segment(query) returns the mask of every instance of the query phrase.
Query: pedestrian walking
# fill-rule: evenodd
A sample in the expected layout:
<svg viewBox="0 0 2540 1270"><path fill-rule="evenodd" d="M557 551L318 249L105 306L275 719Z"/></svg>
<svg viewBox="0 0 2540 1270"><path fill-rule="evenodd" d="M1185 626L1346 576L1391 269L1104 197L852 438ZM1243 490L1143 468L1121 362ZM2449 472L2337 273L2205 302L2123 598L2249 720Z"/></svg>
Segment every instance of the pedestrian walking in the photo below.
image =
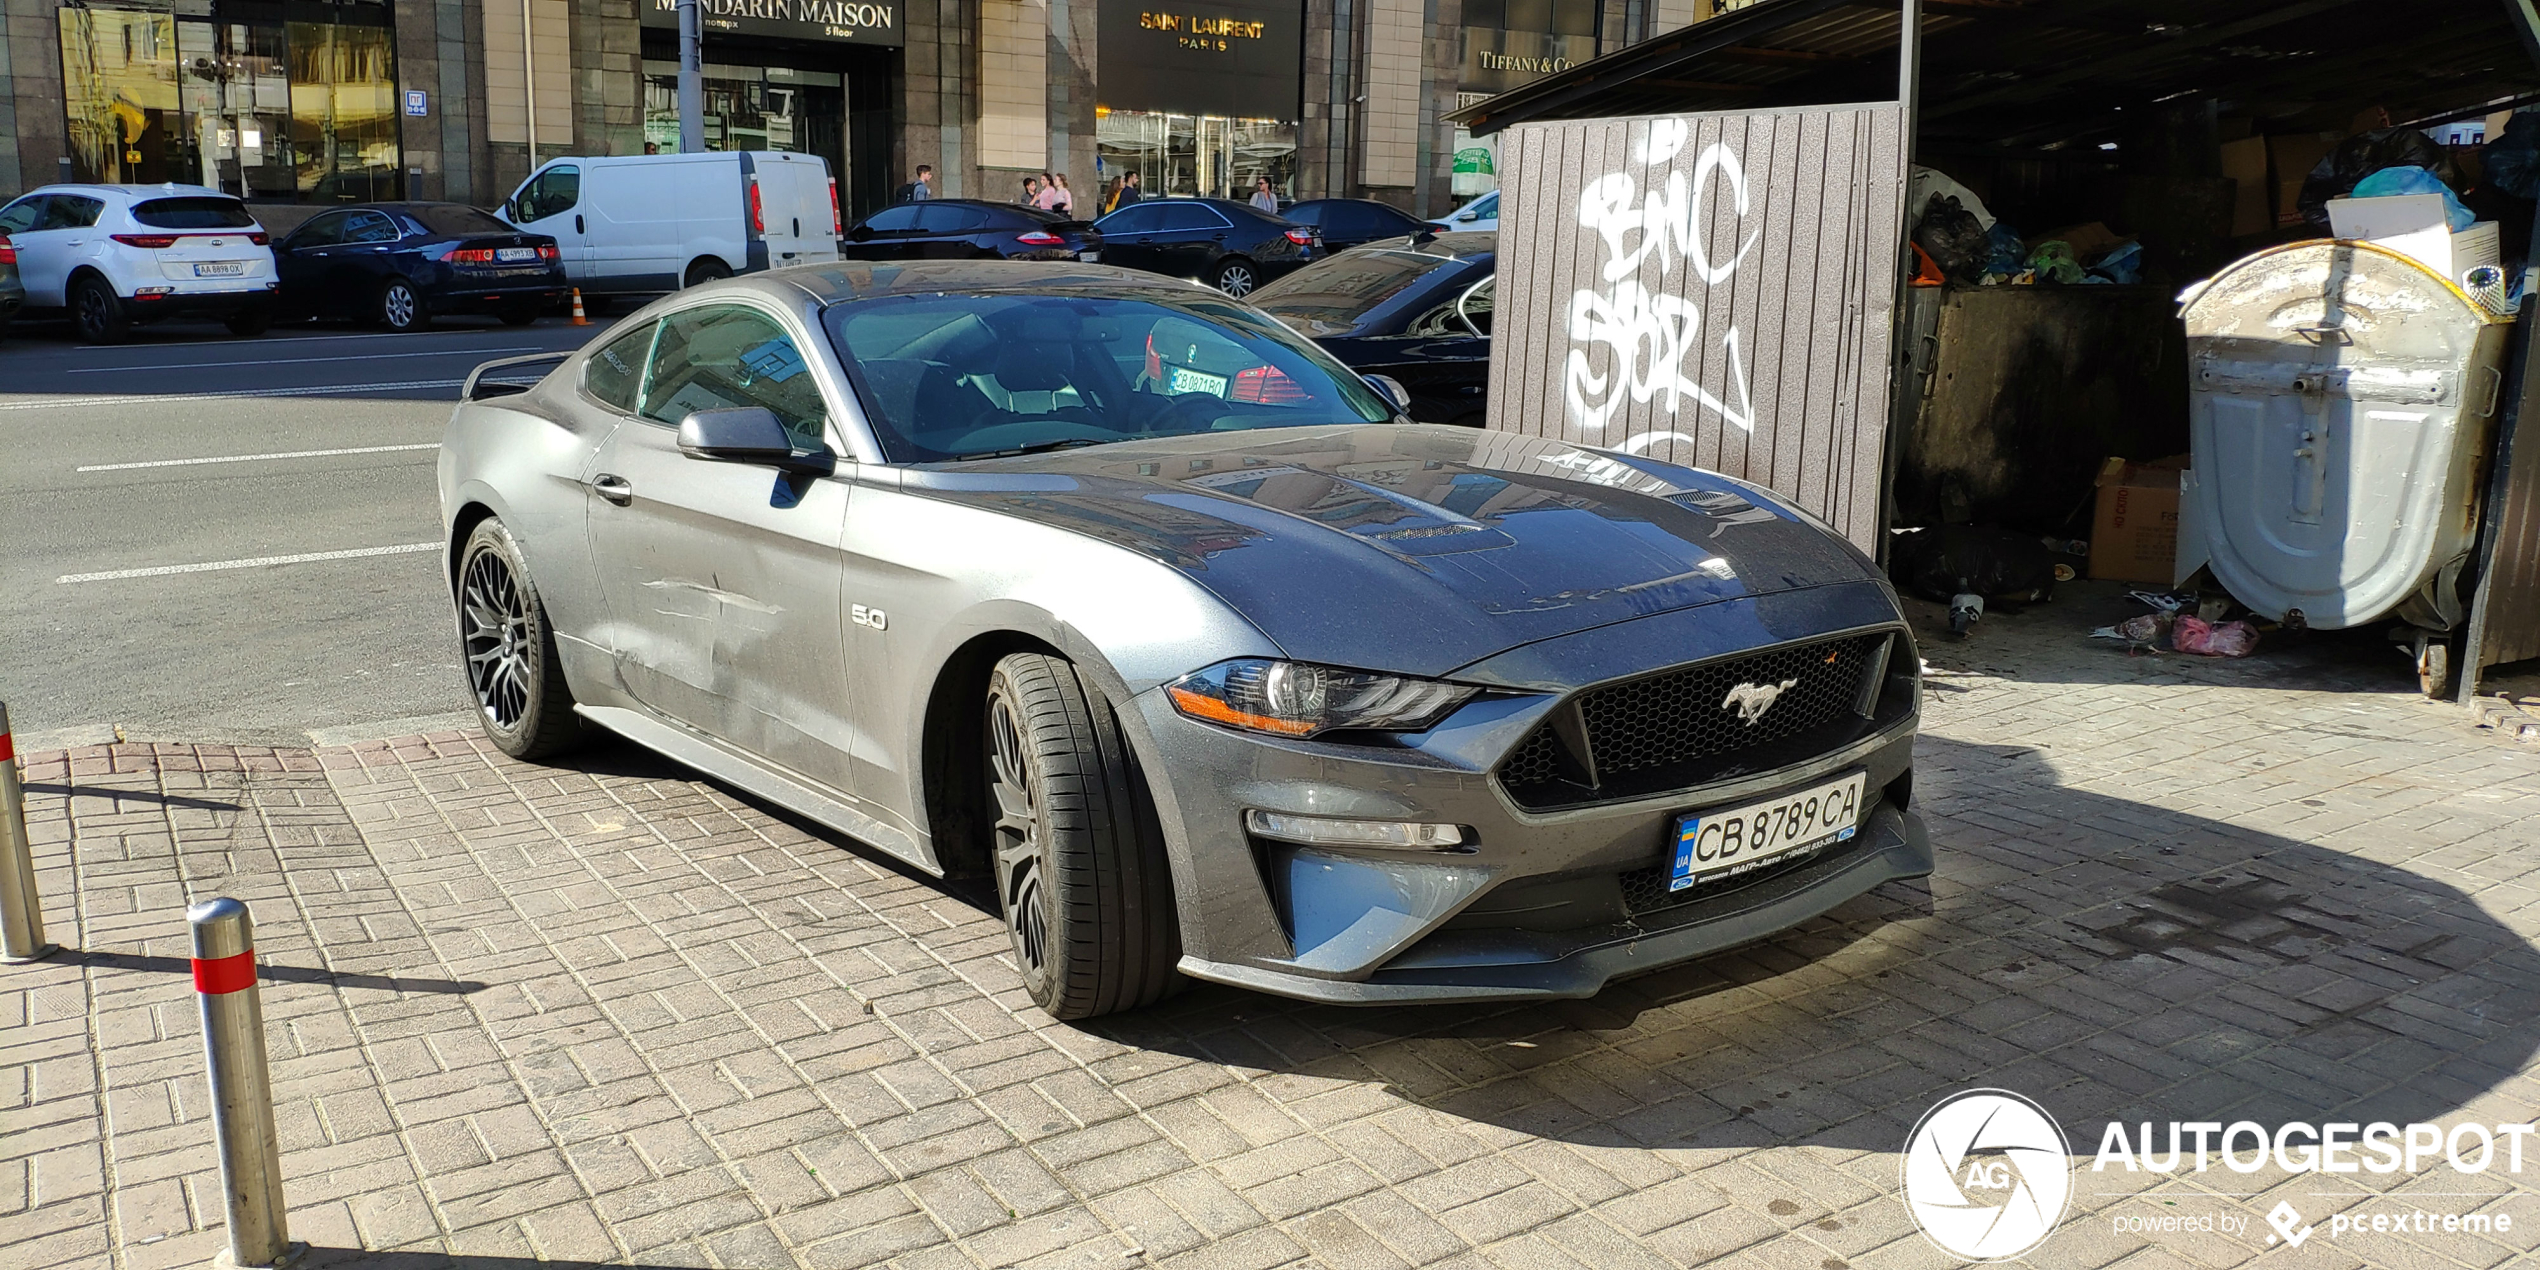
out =
<svg viewBox="0 0 2540 1270"><path fill-rule="evenodd" d="M915 169L914 180L897 191L894 202L901 203L927 200L933 197L931 189L931 178L933 170L930 165L920 165Z"/></svg>
<svg viewBox="0 0 2540 1270"><path fill-rule="evenodd" d="M1052 173L1044 191L1050 211L1072 216L1072 193L1067 186L1065 173Z"/></svg>
<svg viewBox="0 0 2540 1270"><path fill-rule="evenodd" d="M1278 199L1266 175L1256 176L1256 187L1249 201L1252 207L1275 216L1279 212Z"/></svg>
<svg viewBox="0 0 2540 1270"><path fill-rule="evenodd" d="M1098 212L1106 215L1117 208L1122 184L1121 178L1113 177L1105 184L1098 202Z"/></svg>
<svg viewBox="0 0 2540 1270"><path fill-rule="evenodd" d="M1130 206L1143 201L1140 174L1133 170L1123 175L1121 186L1114 200L1114 209Z"/></svg>

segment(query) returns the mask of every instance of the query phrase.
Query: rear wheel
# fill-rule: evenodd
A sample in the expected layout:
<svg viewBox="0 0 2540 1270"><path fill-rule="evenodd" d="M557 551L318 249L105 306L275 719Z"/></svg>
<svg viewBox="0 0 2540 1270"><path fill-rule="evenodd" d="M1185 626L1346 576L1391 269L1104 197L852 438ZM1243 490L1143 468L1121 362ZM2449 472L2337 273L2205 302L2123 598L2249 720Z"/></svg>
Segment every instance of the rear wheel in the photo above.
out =
<svg viewBox="0 0 2540 1270"><path fill-rule="evenodd" d="M993 669L984 705L985 813L993 828L993 874L1018 969L1034 1002L1058 1020L1086 1018L1150 1004L1176 985L1180 944L1170 873L1147 787L1107 702L1062 658L1040 654L1014 654Z"/></svg>
<svg viewBox="0 0 2540 1270"><path fill-rule="evenodd" d="M685 274L685 286L693 287L732 276L730 269L720 258L704 257L692 263Z"/></svg>
<svg viewBox="0 0 2540 1270"><path fill-rule="evenodd" d="M122 343L129 337L133 325L124 313L120 299L104 280L94 275L86 275L73 280L68 300L75 331L82 341L94 344Z"/></svg>
<svg viewBox="0 0 2540 1270"><path fill-rule="evenodd" d="M231 315L224 319L224 324L234 337L251 338L262 336L269 329L272 319L272 310L266 306L257 306Z"/></svg>
<svg viewBox="0 0 2540 1270"><path fill-rule="evenodd" d="M1259 284L1258 268L1252 261L1239 257L1233 257L1219 263L1212 284L1226 295L1239 298L1249 295Z"/></svg>
<svg viewBox="0 0 2540 1270"><path fill-rule="evenodd" d="M507 326L520 327L532 324L539 318L540 312L537 306L529 304L517 304L507 306L499 310L497 315L501 323Z"/></svg>
<svg viewBox="0 0 2540 1270"><path fill-rule="evenodd" d="M542 602L515 541L501 521L489 518L476 526L462 550L459 567L458 620L465 674L486 734L506 755L533 760L565 751L583 740L583 726L561 668L556 643Z"/></svg>
<svg viewBox="0 0 2540 1270"><path fill-rule="evenodd" d="M403 332L419 330L429 326L431 318L424 300L411 283L401 278L392 278L381 287L375 303L374 316L379 325L391 331Z"/></svg>

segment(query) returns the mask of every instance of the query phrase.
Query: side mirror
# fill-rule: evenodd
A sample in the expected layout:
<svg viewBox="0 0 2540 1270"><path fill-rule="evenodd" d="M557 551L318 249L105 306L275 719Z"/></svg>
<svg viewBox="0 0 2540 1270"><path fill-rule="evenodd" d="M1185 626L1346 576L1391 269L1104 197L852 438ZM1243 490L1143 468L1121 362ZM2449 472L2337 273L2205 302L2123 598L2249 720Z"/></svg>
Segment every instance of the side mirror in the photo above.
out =
<svg viewBox="0 0 2540 1270"><path fill-rule="evenodd" d="M686 416L678 429L678 445L683 454L694 459L752 464L788 465L797 455L789 434L770 410L759 406L696 411Z"/></svg>
<svg viewBox="0 0 2540 1270"><path fill-rule="evenodd" d="M854 227L849 233L849 237L858 242L868 241L874 236L874 232L869 226L860 224Z"/></svg>
<svg viewBox="0 0 2540 1270"><path fill-rule="evenodd" d="M1408 413L1412 403L1411 395L1405 386L1392 376L1381 374L1371 374L1364 377L1366 383L1398 411Z"/></svg>

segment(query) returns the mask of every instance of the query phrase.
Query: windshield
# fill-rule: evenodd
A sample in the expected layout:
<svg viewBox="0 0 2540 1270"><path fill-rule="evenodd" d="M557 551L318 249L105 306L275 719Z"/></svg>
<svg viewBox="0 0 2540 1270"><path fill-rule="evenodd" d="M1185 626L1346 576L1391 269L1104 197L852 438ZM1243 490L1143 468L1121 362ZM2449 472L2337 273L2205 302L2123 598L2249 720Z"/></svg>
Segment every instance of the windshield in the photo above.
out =
<svg viewBox="0 0 2540 1270"><path fill-rule="evenodd" d="M144 226L167 229L244 229L256 227L257 222L238 199L197 195L193 197L164 197L137 202L131 209L134 220Z"/></svg>
<svg viewBox="0 0 2540 1270"><path fill-rule="evenodd" d="M1386 421L1394 413L1372 390L1309 343L1234 301L1195 291L1188 299L1036 294L936 294L887 297L833 306L826 315L827 328L889 459L899 462L941 461L1206 432Z"/></svg>
<svg viewBox="0 0 2540 1270"><path fill-rule="evenodd" d="M464 205L437 204L417 206L407 209L408 215L431 233L450 235L509 235L517 232L512 226L483 211Z"/></svg>
<svg viewBox="0 0 2540 1270"><path fill-rule="evenodd" d="M1254 306L1314 336L1346 335L1355 330L1367 313L1434 270L1460 263L1454 256L1392 249L1364 249L1348 252L1292 274L1255 292L1249 299Z"/></svg>

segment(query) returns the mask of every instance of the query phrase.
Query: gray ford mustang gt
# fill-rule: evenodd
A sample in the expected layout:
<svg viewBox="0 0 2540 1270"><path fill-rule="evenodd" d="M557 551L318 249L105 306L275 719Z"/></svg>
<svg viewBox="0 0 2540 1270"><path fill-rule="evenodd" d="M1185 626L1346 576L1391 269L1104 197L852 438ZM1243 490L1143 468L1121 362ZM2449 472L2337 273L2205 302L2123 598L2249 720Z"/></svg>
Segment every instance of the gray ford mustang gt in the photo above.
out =
<svg viewBox="0 0 2540 1270"><path fill-rule="evenodd" d="M596 724L934 874L992 881L1028 991L1054 1017L1081 1018L1153 1002L1184 975L1322 1002L1373 1003L1592 995L1609 980L1774 934L1889 880L1929 874L1934 858L1910 799L1920 664L1891 588L1867 557L1759 488L1700 470L1530 437L1408 422L1393 384L1358 379L1311 343L1242 303L1192 285L1086 264L931 263L790 268L682 291L634 314L527 386L480 369L451 420L438 468L452 586L469 684L493 743L523 759L560 753Z"/></svg>

